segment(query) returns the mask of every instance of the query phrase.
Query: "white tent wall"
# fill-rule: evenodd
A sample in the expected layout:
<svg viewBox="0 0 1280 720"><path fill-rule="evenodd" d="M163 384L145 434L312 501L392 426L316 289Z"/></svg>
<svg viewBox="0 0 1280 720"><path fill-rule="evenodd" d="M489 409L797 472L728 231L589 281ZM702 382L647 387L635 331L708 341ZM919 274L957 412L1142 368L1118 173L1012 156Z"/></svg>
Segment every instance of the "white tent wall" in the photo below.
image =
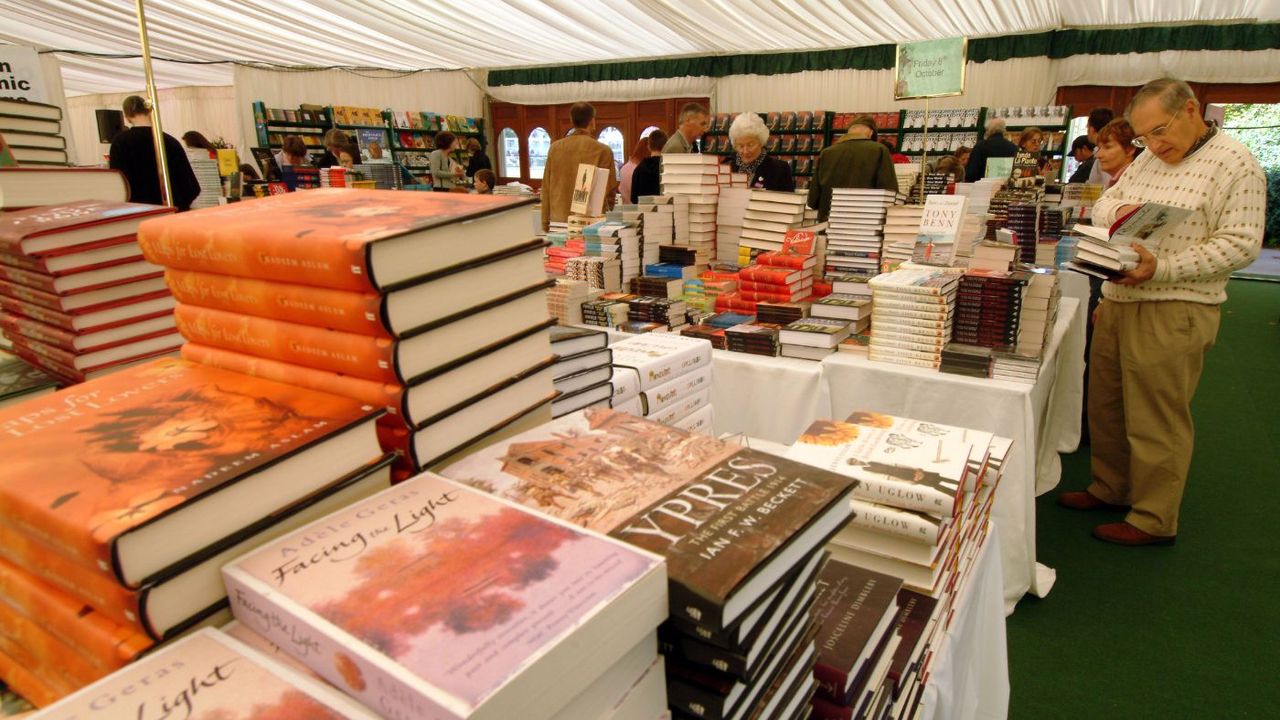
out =
<svg viewBox="0 0 1280 720"><path fill-rule="evenodd" d="M52 54L41 54L39 57L42 75L47 88L47 103L61 106L63 113L63 134L67 143L66 148L68 157L73 159L77 157L76 150L78 146L68 129L69 125L69 112L60 64Z"/></svg>
<svg viewBox="0 0 1280 720"><path fill-rule="evenodd" d="M1230 51L1167 51L1155 53L1132 53L1124 55L1076 55L1054 61L1055 84L1063 86L1087 85L1136 86L1161 77L1176 77L1189 82L1204 83L1263 83L1280 82L1280 50Z"/></svg>
<svg viewBox="0 0 1280 720"><path fill-rule="evenodd" d="M311 71L282 71L235 66L233 109L239 119L240 133L248 146L256 145L256 133L251 103L260 100L270 107L295 108L304 103L424 111L480 118L486 110L483 90L463 71L429 71L405 74L396 72L331 70Z"/></svg>
<svg viewBox="0 0 1280 720"><path fill-rule="evenodd" d="M248 145L242 142L235 105L235 92L231 86L169 88L158 90L161 119L165 133L179 138L189 130L199 131L211 140L221 138L240 149L243 159ZM67 98L68 119L65 124L69 135L74 140L77 151L73 158L75 162L82 164L97 164L103 162L108 146L99 142L95 113L96 108L120 110L124 98L133 94L145 96L145 91L141 89L131 92L74 96Z"/></svg>

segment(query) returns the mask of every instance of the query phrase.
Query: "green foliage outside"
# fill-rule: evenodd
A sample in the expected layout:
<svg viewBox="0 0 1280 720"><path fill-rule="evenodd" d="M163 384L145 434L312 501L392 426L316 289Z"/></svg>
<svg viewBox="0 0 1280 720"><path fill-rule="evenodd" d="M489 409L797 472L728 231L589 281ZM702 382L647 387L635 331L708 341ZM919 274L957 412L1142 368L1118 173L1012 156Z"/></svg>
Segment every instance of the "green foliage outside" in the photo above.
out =
<svg viewBox="0 0 1280 720"><path fill-rule="evenodd" d="M1272 246L1280 245L1280 104L1231 104L1225 106L1224 129L1247 146L1258 160L1267 176L1268 197L1266 231L1266 244Z"/></svg>

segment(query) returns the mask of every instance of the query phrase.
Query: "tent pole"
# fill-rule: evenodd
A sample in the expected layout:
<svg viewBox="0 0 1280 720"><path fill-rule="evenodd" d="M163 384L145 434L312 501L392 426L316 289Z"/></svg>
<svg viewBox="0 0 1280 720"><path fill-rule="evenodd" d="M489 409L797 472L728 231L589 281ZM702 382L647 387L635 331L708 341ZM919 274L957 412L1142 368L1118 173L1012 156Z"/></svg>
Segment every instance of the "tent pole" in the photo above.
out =
<svg viewBox="0 0 1280 720"><path fill-rule="evenodd" d="M920 203L924 205L925 199L925 181L927 173L928 140L929 118L929 97L924 98L924 116L923 123L924 131L922 141L921 168L919 178L920 187L919 196Z"/></svg>
<svg viewBox="0 0 1280 720"><path fill-rule="evenodd" d="M151 118L153 142L157 161L157 170L159 175L161 199L163 205L173 207L173 202L171 195L170 175L164 140L164 135L158 103L158 96L154 80L144 6L144 0L135 0L137 18L148 102Z"/></svg>

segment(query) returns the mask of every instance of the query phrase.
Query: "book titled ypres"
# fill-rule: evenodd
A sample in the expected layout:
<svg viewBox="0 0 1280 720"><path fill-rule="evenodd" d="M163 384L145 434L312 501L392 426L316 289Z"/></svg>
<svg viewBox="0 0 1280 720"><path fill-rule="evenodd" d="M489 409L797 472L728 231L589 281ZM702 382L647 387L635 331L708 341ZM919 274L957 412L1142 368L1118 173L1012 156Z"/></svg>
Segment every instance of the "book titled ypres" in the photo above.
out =
<svg viewBox="0 0 1280 720"><path fill-rule="evenodd" d="M203 629L41 710L32 720L133 720L137 718L231 718L257 720L287 718L375 720L378 716L331 687L288 667L217 630Z"/></svg>
<svg viewBox="0 0 1280 720"><path fill-rule="evenodd" d="M875 659L877 646L890 628L897 614L896 597L903 584L900 579L832 559L821 570L817 581L818 595L813 612L814 621L820 626L817 638L818 656L814 671L819 683L818 694L840 705L847 705Z"/></svg>
<svg viewBox="0 0 1280 720"><path fill-rule="evenodd" d="M421 277L505 251L528 240L527 217L515 210L535 201L527 197L320 188L303 193L290 193L203 210L201 214L179 214L145 223L138 229L139 241L148 260L167 267L362 292L385 291L412 283Z"/></svg>
<svg viewBox="0 0 1280 720"><path fill-rule="evenodd" d="M640 375L640 390L647 390L696 369L709 366L711 361L711 343L706 340L665 333L646 333L616 343L610 347L613 355L613 364L618 367L634 369Z"/></svg>
<svg viewBox="0 0 1280 720"><path fill-rule="evenodd" d="M135 589L181 560L381 456L374 426L381 411L349 399L171 359L143 364L0 411L0 457L5 457L5 471L0 478L0 522L34 538L47 549ZM20 567L30 559L10 557Z"/></svg>
<svg viewBox="0 0 1280 720"><path fill-rule="evenodd" d="M607 409L590 409L577 412L488 448L442 470L445 475L666 556L671 584L671 614L714 630L726 628L761 600L800 560L815 551L848 519L851 479L781 458Z"/></svg>
<svg viewBox="0 0 1280 720"><path fill-rule="evenodd" d="M223 572L235 618L379 714L396 718L549 719L648 636L665 616L666 578L661 558L432 474L424 474L301 529L227 565Z"/></svg>
<svg viewBox="0 0 1280 720"><path fill-rule="evenodd" d="M884 505L923 512L939 517L951 517L958 507L971 448L969 443L943 438L927 438L884 427L872 427L834 420L818 420L808 427L788 452L787 458L858 479L854 492L855 497Z"/></svg>

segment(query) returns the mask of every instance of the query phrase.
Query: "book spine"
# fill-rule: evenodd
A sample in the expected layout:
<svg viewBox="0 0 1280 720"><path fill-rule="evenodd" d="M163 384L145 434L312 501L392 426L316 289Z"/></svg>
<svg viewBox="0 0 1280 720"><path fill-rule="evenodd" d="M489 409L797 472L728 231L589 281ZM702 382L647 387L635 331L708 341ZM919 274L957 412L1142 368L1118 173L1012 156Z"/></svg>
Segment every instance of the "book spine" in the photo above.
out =
<svg viewBox="0 0 1280 720"><path fill-rule="evenodd" d="M184 338L190 341L237 352L384 383L399 383L395 362L396 343L390 340L233 313L179 303L175 309L175 321Z"/></svg>
<svg viewBox="0 0 1280 720"><path fill-rule="evenodd" d="M788 254L776 253L761 253L756 260L757 264L768 267L783 268L794 270L804 270L808 265L812 256Z"/></svg>
<svg viewBox="0 0 1280 720"><path fill-rule="evenodd" d="M668 674L667 693L669 707L685 715L703 720L723 720L726 709L726 698L717 694L714 690L694 681L688 681L672 677L677 668L676 663L667 658L666 663Z"/></svg>
<svg viewBox="0 0 1280 720"><path fill-rule="evenodd" d="M36 273L47 273L47 267L44 261L40 258L23 254L0 251L0 265Z"/></svg>
<svg viewBox="0 0 1280 720"><path fill-rule="evenodd" d="M739 294L744 301L756 303L762 302L785 303L794 302L801 299L807 295L807 291L803 290L793 293L759 292L760 291L740 290Z"/></svg>
<svg viewBox="0 0 1280 720"><path fill-rule="evenodd" d="M814 676L817 682L816 697L826 698L834 704L843 705L843 697L848 693L850 677L848 673L832 665L822 662L820 658L813 667Z"/></svg>
<svg viewBox="0 0 1280 720"><path fill-rule="evenodd" d="M951 326L953 321L944 319L930 319L885 313L873 308L872 319L873 325L896 325L919 328L936 329L941 330Z"/></svg>
<svg viewBox="0 0 1280 720"><path fill-rule="evenodd" d="M31 337L19 336L9 336L10 341L16 347L20 346L31 352L41 356L60 366L71 368L75 368L76 356L74 352L43 343Z"/></svg>
<svg viewBox="0 0 1280 720"><path fill-rule="evenodd" d="M108 672L122 667L154 644L151 639L138 631L112 621L83 601L43 581L5 560L0 560L0 593L2 600L27 617L38 621L50 634L69 647L77 649L83 656L97 667Z"/></svg>
<svg viewBox="0 0 1280 720"><path fill-rule="evenodd" d="M877 303L871 307L872 313L887 318L911 318L936 321L948 318L951 314L947 308L940 306L937 311L910 309L900 308L895 305L884 305Z"/></svg>
<svg viewBox="0 0 1280 720"><path fill-rule="evenodd" d="M71 352L75 350L75 335L67 330L9 313L0 313L0 328L9 339L18 338L29 338Z"/></svg>
<svg viewBox="0 0 1280 720"><path fill-rule="evenodd" d="M881 351L888 348L926 354L926 355L940 353L942 349L942 343L932 344L924 342L918 342L911 338L904 338L900 336L887 336L882 333L872 335L872 346Z"/></svg>
<svg viewBox="0 0 1280 720"><path fill-rule="evenodd" d="M853 720L854 708L836 703L826 698L816 694L811 700L812 710L809 720ZM819 692L822 692L823 685L819 679ZM816 668L821 666L815 666L815 675L818 673Z"/></svg>
<svg viewBox="0 0 1280 720"><path fill-rule="evenodd" d="M896 299L903 302L947 304L951 294L945 294L938 292L938 288L921 288L916 291L909 290L905 288L917 286L886 285L877 285L874 278L868 284L877 300L884 299ZM925 292L925 290L933 290L933 292Z"/></svg>
<svg viewBox="0 0 1280 720"><path fill-rule="evenodd" d="M739 273L740 280L777 285L787 285L790 277L795 272L790 270L765 267L748 267L742 269Z"/></svg>
<svg viewBox="0 0 1280 720"><path fill-rule="evenodd" d="M937 369L940 361L934 360L922 359L912 356L903 355L891 350L878 351L876 348L872 347L869 352L868 357L872 360L880 361L914 367Z"/></svg>
<svg viewBox="0 0 1280 720"><path fill-rule="evenodd" d="M941 523L931 522L917 515L855 499L850 501L854 512L848 525L931 545L937 544Z"/></svg>
<svg viewBox="0 0 1280 720"><path fill-rule="evenodd" d="M648 389L642 392L646 409L646 415L650 415L675 404L701 391L710 387L711 381L710 367L694 372L688 372L660 385Z"/></svg>
<svg viewBox="0 0 1280 720"><path fill-rule="evenodd" d="M77 686L86 685L104 677L112 671L92 666L85 658L8 604L0 601L0 637L29 654L36 668L56 668Z"/></svg>
<svg viewBox="0 0 1280 720"><path fill-rule="evenodd" d="M870 502L908 510L912 510L943 518L951 517L958 506L956 498L930 488L892 478L878 473L863 472L856 475L860 482L854 489L854 498Z"/></svg>
<svg viewBox="0 0 1280 720"><path fill-rule="evenodd" d="M708 366L710 362L709 346L700 347L692 346L675 350L664 356L648 362L634 363L615 354L614 364L621 367L631 368L637 371L640 377L640 391L649 390L686 373Z"/></svg>
<svg viewBox="0 0 1280 720"><path fill-rule="evenodd" d="M12 283L39 290L48 293L57 293L54 277L32 270L21 269L0 263L0 279Z"/></svg>
<svg viewBox="0 0 1280 720"><path fill-rule="evenodd" d="M10 351L28 363L33 365L72 383L80 383L86 380L85 374L75 368L55 361L46 355L34 351L19 340L9 337L11 345Z"/></svg>
<svg viewBox="0 0 1280 720"><path fill-rule="evenodd" d="M12 690L37 707L44 707L54 703L74 690L74 688L56 688L45 680L37 676L29 669L0 649L0 679Z"/></svg>
<svg viewBox="0 0 1280 720"><path fill-rule="evenodd" d="M38 290L6 280L0 279L0 293L8 297L46 309L61 312L63 308L58 297L50 292Z"/></svg>
<svg viewBox="0 0 1280 720"><path fill-rule="evenodd" d="M147 260L165 267L360 292L377 291L371 284L364 245L360 243L303 242L283 243L272 242L255 233L219 233L217 225L197 231L185 229L172 230L169 223L150 221L141 224L137 239Z"/></svg>
<svg viewBox="0 0 1280 720"><path fill-rule="evenodd" d="M392 662L381 654L348 644L346 640L325 633L330 624L233 566L223 568L223 576L233 614L244 625L296 658L335 687L370 708L378 708L380 714L390 717L464 719L431 698L426 689L398 674L392 675L383 664Z"/></svg>
<svg viewBox="0 0 1280 720"><path fill-rule="evenodd" d="M238 278L208 273L169 269L166 273L166 280L175 298L184 304L360 334L388 338L392 335L383 324L383 297L377 294L344 291L246 278Z"/></svg>
<svg viewBox="0 0 1280 720"><path fill-rule="evenodd" d="M746 655L706 643L698 642L680 637L678 632L672 631L668 633L660 632L659 653L695 665L705 666L716 671L730 674L742 679L747 679Z"/></svg>

